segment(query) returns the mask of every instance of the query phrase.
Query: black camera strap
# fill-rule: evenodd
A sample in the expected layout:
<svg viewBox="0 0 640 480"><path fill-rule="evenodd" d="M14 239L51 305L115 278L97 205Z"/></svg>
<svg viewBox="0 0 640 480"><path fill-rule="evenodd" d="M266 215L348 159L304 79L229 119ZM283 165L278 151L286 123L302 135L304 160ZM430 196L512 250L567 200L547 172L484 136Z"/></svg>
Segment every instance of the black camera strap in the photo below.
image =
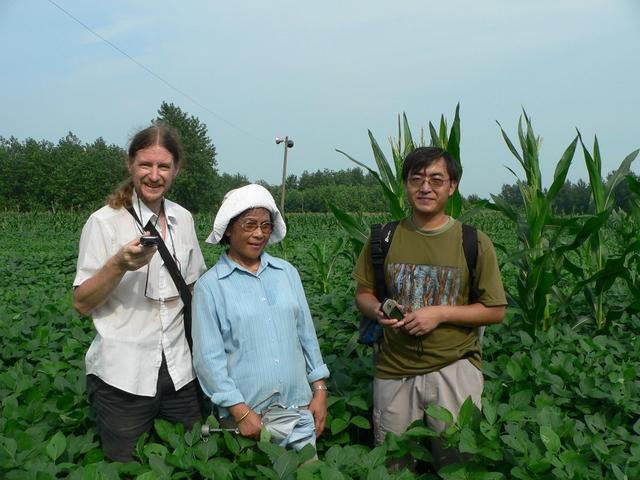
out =
<svg viewBox="0 0 640 480"><path fill-rule="evenodd" d="M192 344L191 323L191 305L192 295L189 288L181 274L173 256L172 256L158 231L150 219L146 226L143 227L141 221L133 207L126 208L137 222L145 231L149 231L152 235L157 236L159 240L158 245L158 250L173 281L178 290L184 305L183 318L185 334L190 350L193 352Z"/></svg>

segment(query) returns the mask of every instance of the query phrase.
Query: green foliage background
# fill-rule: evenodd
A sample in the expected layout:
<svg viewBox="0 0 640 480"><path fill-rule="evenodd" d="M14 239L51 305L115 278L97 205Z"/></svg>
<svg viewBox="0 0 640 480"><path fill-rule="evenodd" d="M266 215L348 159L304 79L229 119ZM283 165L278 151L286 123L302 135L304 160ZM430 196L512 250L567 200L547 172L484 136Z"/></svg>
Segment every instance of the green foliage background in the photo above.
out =
<svg viewBox="0 0 640 480"><path fill-rule="evenodd" d="M84 391L84 355L94 334L91 320L72 311L71 286L74 274L79 232L89 212L3 213L0 223L0 477L9 479L98 478L294 478L304 479L399 478L436 478L427 466L429 437L436 435L421 424L414 425L403 437L391 436L384 445L373 448L371 430L371 352L356 343L358 314L353 303L352 260L348 254L336 257L329 276L311 245L325 250L327 262L343 234L333 218L318 214L291 215L288 242L271 248L273 254L286 257L300 270L325 358L331 370L329 415L326 432L319 440L319 462L305 464L309 453L289 453L264 441L258 443L226 434L216 434L205 444L196 430L189 432L159 421L152 436L139 441L135 462L124 465L104 461ZM483 345L485 382L482 413L467 404L456 423L443 411L431 409L428 414L450 421L450 427L441 437L470 456L468 462L439 472L441 478L596 479L640 478L640 321L634 313L613 320L599 332L592 323L574 328L561 316L554 327L534 337L526 333L512 314L502 325L488 328ZM494 212L483 212L471 221L510 251L517 244L512 225ZM384 459L408 453L421 460L418 473L386 471ZM209 214L195 216L199 238L205 238L212 224ZM208 266L217 259L220 249L202 244ZM505 284L511 290L518 272L505 265ZM587 306L578 296L573 301L573 309L587 312ZM613 295L628 296L625 285L616 284ZM618 234L614 224L607 236L615 243ZM380 221L382 217L366 217L367 222ZM329 289L323 289L323 279L327 279ZM507 256L499 251L501 263Z"/></svg>
<svg viewBox="0 0 640 480"><path fill-rule="evenodd" d="M21 211L61 209L97 209L120 181L127 177L126 154L122 147L107 143L101 138L86 144L70 132L56 143L44 140L8 138L0 138L0 210ZM249 179L244 175L218 172L217 154L213 139L209 136L206 125L174 104L162 102L152 122L160 121L172 125L181 135L184 153L183 165L169 196L193 212L216 212L223 195L229 190L256 180L269 188L279 205L281 192L280 185L270 185L258 179ZM329 202L342 210L352 212L385 212L388 208L375 176L357 167L335 171L325 169L288 176L286 182L285 212L328 212ZM556 211L566 214L580 214L593 212L589 185L581 179L574 183L567 179L553 203ZM522 208L523 204L517 180L515 184L503 185L498 196L511 205ZM630 207L631 193L627 184L623 182L616 186L614 193L617 205L626 210ZM432 136L441 144L446 144L446 122L442 117L439 132L430 124ZM394 158L399 156L401 149L413 148L411 141L409 145L393 145ZM461 199L466 204L481 200L476 194ZM403 131L399 130L400 135L409 131L406 117ZM459 125L455 137L459 140Z"/></svg>
<svg viewBox="0 0 640 480"><path fill-rule="evenodd" d="M461 216L490 235L497 248L510 308L504 324L488 328L483 345L485 384L482 412L466 402L456 420L447 412L430 406L425 413L449 424L440 435L418 421L401 437L389 435L385 444L373 448L371 426L371 352L356 342L359 315L353 302L354 286L349 274L358 249L333 218L320 214L288 215L289 233L284 242L272 248L274 254L290 260L301 272L324 356L331 370L328 427L318 443L319 462L308 462L314 452L289 452L268 443L217 433L205 442L196 427L192 432L158 421L153 434L137 443L135 463L105 463L84 391L84 355L94 334L91 321L72 310L71 293L80 230L87 217L126 174L123 150L100 139L85 145L71 133L57 143L0 138L0 339L0 477L9 479L98 478L190 478L347 479L351 478L540 479L640 479L640 306L640 181L627 171L638 152L633 152L604 181L598 143L590 151L579 137L591 183L566 181L577 138L559 160L550 189L542 188L538 152L540 143L525 113L525 125L518 128L519 148L502 132L508 147L526 172L526 179L504 187L491 203L482 202ZM182 134L186 157L171 197L197 213L198 238L205 239L211 227L211 216L225 191L249 182L245 176L217 173L216 151L203 123L171 104L163 103L155 120L172 124ZM325 212L328 199L336 211L388 211L375 175L354 169L288 176L286 211ZM429 439L435 436L468 455L467 462L434 472L429 467ZM459 108L449 135L444 117L437 130L430 124L430 135L443 145L453 141L459 156ZM407 120L404 116L398 144L391 142L394 165L402 161L401 151L413 148ZM385 460L410 455L418 461L418 471L388 472ZM376 140L369 134L376 162L387 178L393 175ZM365 233L370 223L387 220L387 214L349 216ZM202 245L208 265L213 265L221 250ZM395 198L400 216L404 214L401 187ZM277 198L280 189L268 186ZM495 211L480 210L486 204Z"/></svg>

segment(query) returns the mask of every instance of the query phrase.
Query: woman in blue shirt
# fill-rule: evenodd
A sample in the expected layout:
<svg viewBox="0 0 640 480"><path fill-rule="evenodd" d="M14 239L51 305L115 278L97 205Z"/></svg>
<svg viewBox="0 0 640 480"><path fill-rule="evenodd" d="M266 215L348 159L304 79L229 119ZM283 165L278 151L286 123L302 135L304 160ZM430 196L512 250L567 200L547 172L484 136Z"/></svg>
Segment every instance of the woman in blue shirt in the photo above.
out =
<svg viewBox="0 0 640 480"><path fill-rule="evenodd" d="M243 436L259 438L262 425L271 432L273 441L298 449L309 443L315 444L315 437L323 432L327 409L327 388L324 380L330 374L322 359L313 323L298 272L291 264L264 252L266 245L281 241L286 233L286 227L271 195L263 186L253 184L228 192L214 220L214 228L206 243L229 245L214 267L196 283L193 308L194 367L203 390L219 408L221 417L231 417Z"/></svg>

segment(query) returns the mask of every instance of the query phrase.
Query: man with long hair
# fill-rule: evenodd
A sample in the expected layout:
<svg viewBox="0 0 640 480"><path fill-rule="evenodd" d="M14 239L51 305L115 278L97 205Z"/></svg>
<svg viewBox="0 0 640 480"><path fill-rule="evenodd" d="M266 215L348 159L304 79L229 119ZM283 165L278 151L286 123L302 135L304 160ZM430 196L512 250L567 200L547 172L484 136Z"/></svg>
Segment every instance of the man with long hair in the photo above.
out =
<svg viewBox="0 0 640 480"><path fill-rule="evenodd" d="M115 461L130 461L139 436L151 430L155 418L161 418L190 427L200 418L197 387L183 321L184 305L179 292L155 243L163 242L187 285L193 285L206 268L197 239L192 216L188 210L164 198L180 168L181 152L179 140L175 132L165 125L155 124L134 135L129 148L127 164L130 175L107 200L107 204L90 216L82 231L73 296L75 310L84 315L91 315L97 332L86 356L87 392L96 416L97 428L106 456ZM150 224L159 235L147 244L140 237L150 236Z"/></svg>

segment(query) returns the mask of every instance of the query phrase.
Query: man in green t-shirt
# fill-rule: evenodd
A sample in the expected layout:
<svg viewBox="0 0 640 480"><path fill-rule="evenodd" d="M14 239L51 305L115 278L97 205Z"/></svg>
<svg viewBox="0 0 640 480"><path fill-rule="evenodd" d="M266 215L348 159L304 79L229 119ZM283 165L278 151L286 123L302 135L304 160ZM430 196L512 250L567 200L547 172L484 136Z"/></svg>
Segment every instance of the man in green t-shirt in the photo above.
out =
<svg viewBox="0 0 640 480"><path fill-rule="evenodd" d="M448 152L436 147L419 147L405 158L402 174L406 193L412 209L411 215L400 222L395 232L384 263L387 292L405 311L402 320L386 318L381 309L381 299L376 298L374 291L374 276L369 243L362 251L352 274L357 283L356 302L359 309L366 316L377 319L384 328L384 339L376 360L373 419L376 443L382 443L388 431L401 434L411 422L424 417L424 408L431 403L443 406L456 415L465 399L470 396L479 407L483 384L478 328L503 321L507 302L493 245L485 234L478 232L478 252L475 282L476 302L469 305L469 274L462 244L462 224L444 213L447 200L456 190L460 176L459 169ZM433 442L432 449L436 468L459 459L456 453L442 450L437 442ZM439 432L445 427L441 422L428 418L427 423Z"/></svg>

